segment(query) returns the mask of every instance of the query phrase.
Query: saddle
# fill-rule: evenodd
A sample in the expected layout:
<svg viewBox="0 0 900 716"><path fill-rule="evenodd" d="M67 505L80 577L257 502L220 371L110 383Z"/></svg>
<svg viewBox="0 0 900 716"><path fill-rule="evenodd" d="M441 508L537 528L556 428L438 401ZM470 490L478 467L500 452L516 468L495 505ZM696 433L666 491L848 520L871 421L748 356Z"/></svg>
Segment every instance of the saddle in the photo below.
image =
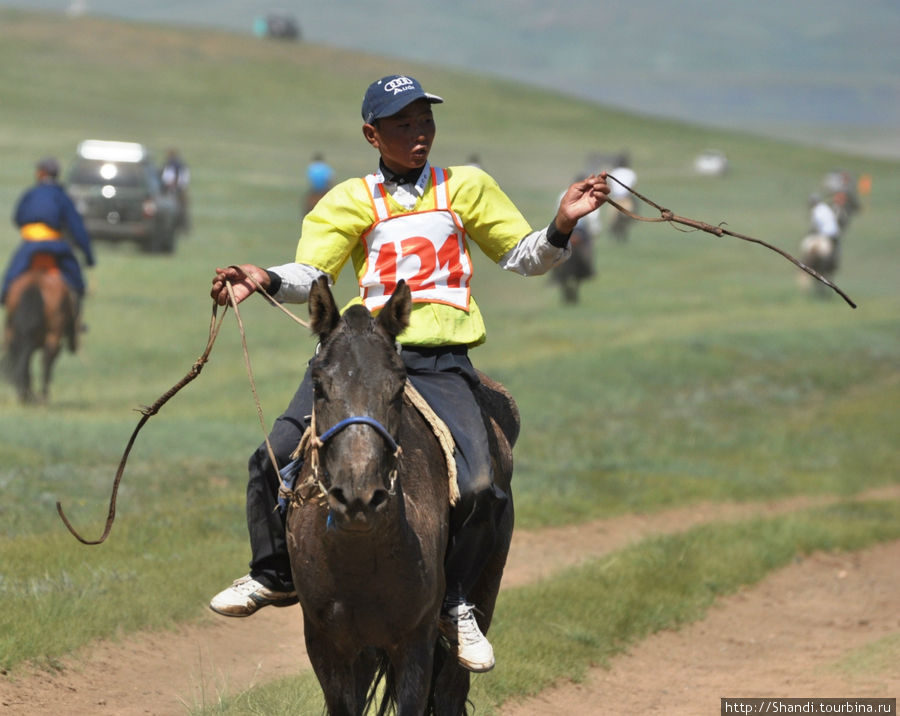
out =
<svg viewBox="0 0 900 716"><path fill-rule="evenodd" d="M32 269L47 272L59 272L60 270L59 265L54 255L47 253L36 253L31 258L29 266Z"/></svg>

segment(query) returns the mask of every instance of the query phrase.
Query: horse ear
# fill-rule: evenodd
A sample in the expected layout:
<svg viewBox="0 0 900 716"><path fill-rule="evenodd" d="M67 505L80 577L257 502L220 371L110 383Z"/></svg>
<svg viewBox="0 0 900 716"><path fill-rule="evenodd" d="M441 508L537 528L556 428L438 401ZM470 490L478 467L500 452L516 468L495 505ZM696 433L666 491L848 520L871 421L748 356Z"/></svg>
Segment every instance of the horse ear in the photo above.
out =
<svg viewBox="0 0 900 716"><path fill-rule="evenodd" d="M400 280L391 297L381 310L378 316L377 321L394 340L409 324L411 305L411 295L410 290L405 280Z"/></svg>
<svg viewBox="0 0 900 716"><path fill-rule="evenodd" d="M336 328L340 319L340 313L333 296L326 277L320 276L311 287L309 297L309 310L311 330L323 340Z"/></svg>

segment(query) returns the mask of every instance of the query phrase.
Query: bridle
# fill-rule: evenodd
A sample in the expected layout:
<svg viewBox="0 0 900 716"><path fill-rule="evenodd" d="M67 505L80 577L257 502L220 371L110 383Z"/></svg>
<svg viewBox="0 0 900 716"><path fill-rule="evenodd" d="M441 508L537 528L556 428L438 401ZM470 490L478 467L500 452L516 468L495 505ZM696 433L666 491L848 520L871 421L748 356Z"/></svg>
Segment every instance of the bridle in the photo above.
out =
<svg viewBox="0 0 900 716"><path fill-rule="evenodd" d="M378 433L392 450L393 465L388 475L389 495L394 496L399 464L399 459L402 453L401 447L383 424L372 416L358 415L344 418L320 435L316 431L315 409L311 418L310 457L310 464L312 472L312 478L318 486L323 495L328 493L322 478L328 474L321 466L319 450L325 447L330 440L349 426L359 424L369 426Z"/></svg>

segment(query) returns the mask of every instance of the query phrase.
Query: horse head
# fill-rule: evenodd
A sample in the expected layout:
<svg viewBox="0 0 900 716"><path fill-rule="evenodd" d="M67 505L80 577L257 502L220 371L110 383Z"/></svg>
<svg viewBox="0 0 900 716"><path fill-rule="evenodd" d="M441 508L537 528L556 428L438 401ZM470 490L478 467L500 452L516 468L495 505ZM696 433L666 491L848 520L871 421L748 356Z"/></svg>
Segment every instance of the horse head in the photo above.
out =
<svg viewBox="0 0 900 716"><path fill-rule="evenodd" d="M393 496L400 450L395 440L400 427L402 399L406 376L405 368L396 347L396 337L408 326L411 300L408 286L401 281L390 299L375 317L363 305L354 305L341 315L325 279L321 278L310 290L309 305L312 331L320 338L320 347L311 367L314 400L313 415L315 460L330 509L329 524L338 529L353 532L369 532Z"/></svg>

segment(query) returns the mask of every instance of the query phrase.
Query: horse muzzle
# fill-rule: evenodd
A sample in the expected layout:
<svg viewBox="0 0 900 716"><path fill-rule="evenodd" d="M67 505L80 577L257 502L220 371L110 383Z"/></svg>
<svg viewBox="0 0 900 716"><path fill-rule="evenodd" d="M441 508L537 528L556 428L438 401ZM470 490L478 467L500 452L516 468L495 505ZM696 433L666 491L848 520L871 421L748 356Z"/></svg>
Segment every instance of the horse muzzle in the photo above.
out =
<svg viewBox="0 0 900 716"><path fill-rule="evenodd" d="M351 495L341 487L334 486L327 490L326 498L329 508L327 523L328 529L337 529L352 533L366 533L371 531L375 526L378 516L386 509L390 496L389 489L379 488L370 489L360 493Z"/></svg>

